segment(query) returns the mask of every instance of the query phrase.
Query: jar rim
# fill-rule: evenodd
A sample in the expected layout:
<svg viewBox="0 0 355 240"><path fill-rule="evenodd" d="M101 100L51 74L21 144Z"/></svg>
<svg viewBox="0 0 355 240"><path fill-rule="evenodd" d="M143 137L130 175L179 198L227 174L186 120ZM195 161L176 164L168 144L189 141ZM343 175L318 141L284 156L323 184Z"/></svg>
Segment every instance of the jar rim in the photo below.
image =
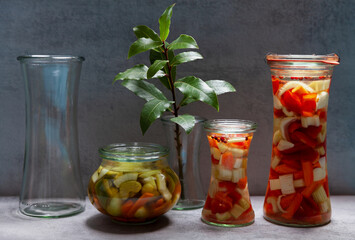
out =
<svg viewBox="0 0 355 240"><path fill-rule="evenodd" d="M270 53L268 54L267 54L265 59L269 65L276 64L274 63L288 65L291 63L297 63L306 65L309 64L315 63L319 65L339 65L339 63L340 59L338 55L334 53L324 55L308 54L278 54Z"/></svg>
<svg viewBox="0 0 355 240"><path fill-rule="evenodd" d="M204 127L206 131L216 133L232 133L230 134L237 133L251 133L256 131L257 126L256 122L250 121L251 120L233 119L212 119L214 120L209 120L205 122Z"/></svg>
<svg viewBox="0 0 355 240"><path fill-rule="evenodd" d="M105 159L117 161L122 162L147 162L161 160L162 157L167 157L168 153L168 148L165 147L158 144L153 143L137 142L128 142L126 143L116 143L107 145L99 148L98 152L101 157Z"/></svg>
<svg viewBox="0 0 355 240"><path fill-rule="evenodd" d="M64 60L81 61L85 61L85 58L81 56L65 55L21 55L23 56L18 56L17 59L19 61L24 61L29 60L27 61L34 60Z"/></svg>

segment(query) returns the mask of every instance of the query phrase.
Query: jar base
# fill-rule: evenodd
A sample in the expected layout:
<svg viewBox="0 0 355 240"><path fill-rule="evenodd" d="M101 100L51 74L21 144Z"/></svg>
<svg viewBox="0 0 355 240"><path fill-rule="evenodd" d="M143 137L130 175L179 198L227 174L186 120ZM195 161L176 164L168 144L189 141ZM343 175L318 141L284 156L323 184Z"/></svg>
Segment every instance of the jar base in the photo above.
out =
<svg viewBox="0 0 355 240"><path fill-rule="evenodd" d="M276 220L268 217L264 215L264 219L270 222L275 224L284 226L289 227L305 228L318 227L326 225L330 223L332 221L330 220L328 221L323 223L315 224L303 224L287 223L279 221Z"/></svg>
<svg viewBox="0 0 355 240"><path fill-rule="evenodd" d="M204 206L205 202L204 200L192 199L186 199L182 200L180 199L172 209L175 210L190 210L202 208Z"/></svg>
<svg viewBox="0 0 355 240"><path fill-rule="evenodd" d="M27 216L43 218L57 218L66 217L81 213L85 210L85 206L82 205L82 204L70 202L37 202L39 203L35 203L29 204L31 205L21 203L22 207L20 205L20 212Z"/></svg>
<svg viewBox="0 0 355 240"><path fill-rule="evenodd" d="M240 227L248 226L254 223L254 220L251 221L251 222L240 224L227 224L211 222L206 220L202 218L201 217L201 221L209 225L221 227L231 228Z"/></svg>

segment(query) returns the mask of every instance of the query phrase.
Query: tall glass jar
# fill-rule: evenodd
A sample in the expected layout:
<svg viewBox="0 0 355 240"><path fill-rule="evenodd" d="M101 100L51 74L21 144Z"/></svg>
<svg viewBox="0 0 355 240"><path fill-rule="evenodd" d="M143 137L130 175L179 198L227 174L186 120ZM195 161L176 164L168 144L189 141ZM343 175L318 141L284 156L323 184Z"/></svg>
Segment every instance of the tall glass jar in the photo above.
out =
<svg viewBox="0 0 355 240"><path fill-rule="evenodd" d="M247 163L250 144L257 126L255 122L244 120L217 119L205 122L205 128L210 146L212 166L211 173L211 179L208 194L202 213L202 221L208 224L226 227L236 227L249 225L254 222L254 212L250 201L247 178Z"/></svg>
<svg viewBox="0 0 355 240"><path fill-rule="evenodd" d="M80 171L77 126L77 105L79 81L83 57L60 55L29 55L17 57L21 65L25 85L26 103L26 132L25 157L19 207L21 212L29 216L42 217L58 217L69 216L83 211L85 207L85 196Z"/></svg>
<svg viewBox="0 0 355 240"><path fill-rule="evenodd" d="M161 120L165 129L169 150L169 155L168 162L172 169L178 174L181 185L181 195L178 203L174 206L173 210L188 210L202 208L205 202L204 199L205 198L200 180L199 163L199 156L201 137L203 133L203 125L206 119L201 117L195 116L195 125L192 131L188 135L183 128L170 120L175 116L169 115L161 117Z"/></svg>
<svg viewBox="0 0 355 240"><path fill-rule="evenodd" d="M88 193L90 201L100 212L111 217L114 221L122 223L138 224L154 222L158 216L162 215L173 207L179 199L181 188L177 175L171 170L167 163L168 150L160 145L149 143L135 143L112 144L99 149L99 153L102 160L101 164L91 177L88 188Z"/></svg>
<svg viewBox="0 0 355 240"><path fill-rule="evenodd" d="M322 55L283 55L269 54L266 58L271 70L271 74L273 90L274 114L273 144L271 165L264 205L264 218L272 222L283 225L303 227L323 225L329 222L331 217L331 208L329 196L328 182L326 144L327 111L330 85L334 66L339 64L339 58L336 54Z"/></svg>

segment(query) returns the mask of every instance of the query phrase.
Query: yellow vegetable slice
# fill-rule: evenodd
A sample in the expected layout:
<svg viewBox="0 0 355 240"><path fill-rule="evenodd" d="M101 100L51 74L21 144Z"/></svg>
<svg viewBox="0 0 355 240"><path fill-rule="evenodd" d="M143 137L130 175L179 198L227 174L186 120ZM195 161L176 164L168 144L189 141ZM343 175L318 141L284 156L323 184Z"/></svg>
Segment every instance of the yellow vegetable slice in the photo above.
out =
<svg viewBox="0 0 355 240"><path fill-rule="evenodd" d="M218 221L224 221L230 218L231 218L232 215L228 212L223 212L225 213L216 213L216 217Z"/></svg>
<svg viewBox="0 0 355 240"><path fill-rule="evenodd" d="M126 173L121 176L120 176L116 179L115 179L113 183L115 184L115 186L119 188L122 183L124 182L133 180L136 181L138 177L138 173Z"/></svg>
<svg viewBox="0 0 355 240"><path fill-rule="evenodd" d="M133 181L128 181L124 182L120 185L119 192L120 197L125 199L129 197L132 197L141 190L142 186L141 185L138 181L135 181L131 180Z"/></svg>

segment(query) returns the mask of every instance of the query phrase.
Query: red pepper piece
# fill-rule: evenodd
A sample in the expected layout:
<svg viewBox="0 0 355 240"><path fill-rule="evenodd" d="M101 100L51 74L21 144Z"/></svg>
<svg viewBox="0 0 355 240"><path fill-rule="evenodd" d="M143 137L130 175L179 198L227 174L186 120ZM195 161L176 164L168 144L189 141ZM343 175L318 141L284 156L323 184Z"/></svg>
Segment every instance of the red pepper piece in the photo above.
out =
<svg viewBox="0 0 355 240"><path fill-rule="evenodd" d="M322 120L326 121L327 119L327 112L323 110L319 110L317 113L317 115L319 115L320 120Z"/></svg>
<svg viewBox="0 0 355 240"><path fill-rule="evenodd" d="M278 165L275 169L276 172L282 175L283 174L288 174L297 172L298 170L289 166L285 164L280 164L282 165Z"/></svg>
<svg viewBox="0 0 355 240"><path fill-rule="evenodd" d="M208 194L207 196L204 207L205 209L210 210L211 209L212 199Z"/></svg>
<svg viewBox="0 0 355 240"><path fill-rule="evenodd" d="M233 200L233 204L235 204L239 202L239 201L242 197L238 192L234 191L230 192L229 192L228 196Z"/></svg>
<svg viewBox="0 0 355 240"><path fill-rule="evenodd" d="M281 158L282 160L291 161L300 161L301 158L300 153L295 153L291 154L284 154Z"/></svg>
<svg viewBox="0 0 355 240"><path fill-rule="evenodd" d="M317 187L325 182L324 178L323 180L318 181L314 182L310 185L305 188L302 192L302 195L307 198L309 198L314 191Z"/></svg>
<svg viewBox="0 0 355 240"><path fill-rule="evenodd" d="M314 113L316 109L316 105L317 93L310 93L308 94L302 95L301 101L302 103L302 111Z"/></svg>
<svg viewBox="0 0 355 240"><path fill-rule="evenodd" d="M288 208L295 197L296 193L288 195L282 197L280 203L280 204L282 208L282 209L286 209Z"/></svg>
<svg viewBox="0 0 355 240"><path fill-rule="evenodd" d="M274 169L270 168L269 177L269 179L278 179L279 177L279 173L277 173Z"/></svg>
<svg viewBox="0 0 355 240"><path fill-rule="evenodd" d="M321 131L322 130L322 126L314 127L316 126L310 126L304 129L303 130L304 133L308 136L314 139L316 139L318 135Z"/></svg>
<svg viewBox="0 0 355 240"><path fill-rule="evenodd" d="M313 166L313 168L321 168L321 166L318 160L317 162L312 164Z"/></svg>
<svg viewBox="0 0 355 240"><path fill-rule="evenodd" d="M299 161L285 158L281 160L281 162L292 168L297 170L301 170L302 166L301 168L301 164L300 161Z"/></svg>
<svg viewBox="0 0 355 240"><path fill-rule="evenodd" d="M274 213L273 211L273 207L271 203L266 203L264 206L264 210L267 215L270 215Z"/></svg>
<svg viewBox="0 0 355 240"><path fill-rule="evenodd" d="M303 198L303 202L306 206L307 209L307 207L311 209L312 210L309 210L311 213L313 209L314 214L320 213L319 212L319 205L314 201L312 197L308 197L310 198ZM303 207L303 204L302 205Z"/></svg>
<svg viewBox="0 0 355 240"><path fill-rule="evenodd" d="M304 151L310 148L308 145L301 143L295 143L293 148L287 149L281 152L284 154L291 154Z"/></svg>
<svg viewBox="0 0 355 240"><path fill-rule="evenodd" d="M302 179L304 175L303 172L304 171L298 171L294 173L293 172L293 177L295 180L298 179Z"/></svg>
<svg viewBox="0 0 355 240"><path fill-rule="evenodd" d="M315 148L317 144L317 141L311 138L305 134L299 131L295 131L293 134L293 138L294 137L297 139L301 142L311 147L311 148Z"/></svg>
<svg viewBox="0 0 355 240"><path fill-rule="evenodd" d="M237 184L238 188L243 189L246 187L247 183L247 177L243 177L245 178L241 178L238 182Z"/></svg>
<svg viewBox="0 0 355 240"><path fill-rule="evenodd" d="M233 200L229 197L226 195L229 193L225 193L220 191L216 193L211 203L211 209L212 213L223 213L230 210L231 209L233 204Z"/></svg>
<svg viewBox="0 0 355 240"><path fill-rule="evenodd" d="M292 93L296 94L301 98L303 95L308 94L308 91L303 88L302 86L297 86L299 87L296 87L292 89Z"/></svg>
<svg viewBox="0 0 355 240"><path fill-rule="evenodd" d="M302 167L304 176L305 184L306 186L310 186L313 182L313 167L312 162L308 161L302 161Z"/></svg>
<svg viewBox="0 0 355 240"><path fill-rule="evenodd" d="M305 150L300 153L301 159L303 161L309 161L313 163L319 160L319 153L316 151L312 149L308 149L306 150Z"/></svg>
<svg viewBox="0 0 355 240"><path fill-rule="evenodd" d="M292 133L297 130L301 128L302 128L302 126L300 122L301 121L295 121L291 123L288 128L288 132L291 133Z"/></svg>
<svg viewBox="0 0 355 240"><path fill-rule="evenodd" d="M282 217L287 219L291 219L296 212L299 208L303 198L302 194L298 193L296 193L296 195L290 205L286 210L287 212L282 214Z"/></svg>
<svg viewBox="0 0 355 240"><path fill-rule="evenodd" d="M287 110L295 112L299 114L301 113L302 107L301 101L299 97L295 94L291 92L293 91L287 90L282 96L282 100L283 100L285 107L286 105Z"/></svg>
<svg viewBox="0 0 355 240"><path fill-rule="evenodd" d="M219 164L219 160L215 159L212 154L211 158L212 164L217 165Z"/></svg>
<svg viewBox="0 0 355 240"><path fill-rule="evenodd" d="M227 192L234 192L237 186L237 183L235 183L228 181L220 181L218 184L220 189L226 188Z"/></svg>
<svg viewBox="0 0 355 240"><path fill-rule="evenodd" d="M277 118L284 117L285 115L283 111L281 110L283 109L275 109L274 107L274 117Z"/></svg>
<svg viewBox="0 0 355 240"><path fill-rule="evenodd" d="M272 80L273 94L275 95L279 88L279 80L275 78L273 79Z"/></svg>

